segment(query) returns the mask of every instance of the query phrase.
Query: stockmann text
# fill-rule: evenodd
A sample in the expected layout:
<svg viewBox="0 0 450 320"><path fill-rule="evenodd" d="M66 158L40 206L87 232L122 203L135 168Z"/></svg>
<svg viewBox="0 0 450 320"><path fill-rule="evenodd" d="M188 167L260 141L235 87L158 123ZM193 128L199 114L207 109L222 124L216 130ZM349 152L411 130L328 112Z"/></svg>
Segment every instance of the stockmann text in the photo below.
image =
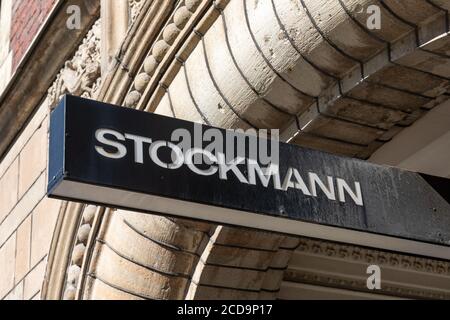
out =
<svg viewBox="0 0 450 320"><path fill-rule="evenodd" d="M339 201L345 203L347 199L346 194L357 206L364 206L361 185L357 180L353 182L354 188L352 189L348 182L343 179L327 175L325 183L316 172L307 172L307 180L302 177L298 169L289 167L284 177L280 177L279 166L272 163L263 167L255 160L249 158L239 157L227 161L223 152L213 153L204 149L194 147L183 151L179 146L171 142L162 140L154 141L150 138L127 133L122 133L115 130L101 128L96 131L95 136L98 143L95 148L100 155L110 159L122 159L128 154L127 145L123 143L128 140L134 141L134 163L144 164L144 145L148 146L148 154L151 161L158 166L170 170L178 170L184 165L196 174L204 176L212 176L217 175L222 180L228 180L228 175L233 174L242 184L256 185L258 179L263 186L267 188L271 185L275 190L287 191L292 188L301 191L305 196L318 197L318 188L331 201ZM164 161L157 152L162 148L168 148L171 152L171 162ZM206 167L197 165L193 159L198 154L209 160ZM242 165L246 166L246 170L239 169Z"/></svg>

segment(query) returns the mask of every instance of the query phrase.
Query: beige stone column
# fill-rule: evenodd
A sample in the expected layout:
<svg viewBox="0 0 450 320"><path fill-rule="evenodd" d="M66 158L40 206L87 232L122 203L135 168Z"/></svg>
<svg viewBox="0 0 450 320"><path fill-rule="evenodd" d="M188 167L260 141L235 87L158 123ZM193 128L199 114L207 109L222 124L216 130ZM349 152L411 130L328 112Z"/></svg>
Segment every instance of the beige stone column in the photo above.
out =
<svg viewBox="0 0 450 320"><path fill-rule="evenodd" d="M101 0L102 39L101 44L101 49L102 63L101 67L102 75L106 74L111 66L111 64L120 49L121 43L128 29L129 19L129 2L126 0Z"/></svg>

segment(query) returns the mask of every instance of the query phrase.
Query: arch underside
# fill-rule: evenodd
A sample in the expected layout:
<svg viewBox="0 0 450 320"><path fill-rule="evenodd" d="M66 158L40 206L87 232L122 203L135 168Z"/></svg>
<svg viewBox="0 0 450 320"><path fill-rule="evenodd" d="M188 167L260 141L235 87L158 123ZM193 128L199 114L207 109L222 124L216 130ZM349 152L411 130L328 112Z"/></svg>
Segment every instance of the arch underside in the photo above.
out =
<svg viewBox="0 0 450 320"><path fill-rule="evenodd" d="M128 88L124 103L128 106L169 116L226 128L280 128L282 139L291 143L353 157L366 159L379 147L449 97L450 57L449 17L450 3L444 0L377 1L337 0L266 0L181 1L140 67L133 85ZM197 299L220 298L284 299L320 295L324 287L335 296L370 298L362 268L374 260L388 271L388 284L377 296L384 298L449 298L448 262L397 254L317 240L290 237L272 233L123 211L108 211L100 218L86 250L91 258L82 260L84 273L79 282L78 297L84 299L110 298L129 299ZM377 4L381 13L381 28L370 30L367 26L366 7ZM189 18L180 23L181 12ZM360 272L361 278L351 275Z"/></svg>

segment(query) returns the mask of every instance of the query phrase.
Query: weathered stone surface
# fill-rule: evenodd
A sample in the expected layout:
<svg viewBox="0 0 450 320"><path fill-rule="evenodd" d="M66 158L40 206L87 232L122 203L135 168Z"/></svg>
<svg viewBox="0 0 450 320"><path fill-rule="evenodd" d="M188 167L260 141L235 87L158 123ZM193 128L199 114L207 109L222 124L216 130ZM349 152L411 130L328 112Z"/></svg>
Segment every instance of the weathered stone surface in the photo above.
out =
<svg viewBox="0 0 450 320"><path fill-rule="evenodd" d="M83 222L86 224L90 224L91 226L94 220L95 214L97 210L97 207L92 205L87 205L83 212Z"/></svg>
<svg viewBox="0 0 450 320"><path fill-rule="evenodd" d="M388 129L408 116L406 113L399 110L395 110L388 108L384 108L379 105L374 105L367 102L346 98L342 98L325 105L320 104L320 112L325 115L328 115L355 122L360 124L367 125L384 129Z"/></svg>
<svg viewBox="0 0 450 320"><path fill-rule="evenodd" d="M141 97L141 94L137 91L131 91L127 96L124 103L126 107L134 107L139 101Z"/></svg>
<svg viewBox="0 0 450 320"><path fill-rule="evenodd" d="M177 27L181 29L182 28L185 26L192 14L185 6L181 6L175 13L174 18L174 22Z"/></svg>
<svg viewBox="0 0 450 320"><path fill-rule="evenodd" d="M398 2L394 0L385 0L386 5L392 10L398 14L401 18L414 24L418 24L431 17L435 15L440 13L440 10L431 3L426 1L422 1L414 0L411 5L405 5L404 3Z"/></svg>
<svg viewBox="0 0 450 320"><path fill-rule="evenodd" d="M155 59L157 62L161 62L170 47L164 40L159 40L159 41L155 43L153 48L152 50L152 54Z"/></svg>
<svg viewBox="0 0 450 320"><path fill-rule="evenodd" d="M398 63L410 67L426 72L429 72L438 76L446 78L450 78L450 59L449 57L437 55L430 52L419 50L414 51L414 52L399 59L398 58Z"/></svg>
<svg viewBox="0 0 450 320"><path fill-rule="evenodd" d="M237 246L250 249L252 248L270 251L276 251L283 237L283 236L268 232L252 230L248 229L231 227L223 227L216 240L216 243L233 246Z"/></svg>
<svg viewBox="0 0 450 320"><path fill-rule="evenodd" d="M204 19L213 23L213 27L197 26L204 36L197 35L183 45L186 50L179 54L186 63L176 62L177 69L168 69L172 77L163 78L161 88L168 90L160 96L163 102L156 112L194 121L231 128L266 127L286 128L305 112L316 97L333 103L321 106L320 112L329 112L327 116L317 112L304 127L293 129L293 143L357 157L371 149L378 140L389 139L396 129L396 124L404 124L403 115L409 117L446 91L446 80L427 73L433 53L415 56L417 43L411 28L382 7L383 29L371 31L381 39L376 39L364 30L364 9L371 4L379 4L374 0L333 2L304 0L305 7L298 1L230 1L222 14L216 10ZM197 227L154 215L118 212L134 229L126 231L120 219L110 219L106 235L93 250L92 276L87 283L87 295L91 297L150 298L183 297L188 283L169 273L175 271L189 274L195 266L195 278L208 286L190 284L190 298L236 298L261 297L259 289L278 290L284 271L270 269L266 273L245 268L265 268L272 253L271 267L283 269L288 263L291 251L278 249L285 244L285 237L268 233L225 227L208 243L208 227ZM422 1L414 1L423 12L402 12L405 18L417 22L420 41L431 36L439 25L422 30L436 14L436 9ZM165 37L170 41L157 43L152 56L144 63L144 71L151 76L172 40L169 27ZM191 4L186 3L175 15L175 25L181 29L191 16ZM132 91L124 102L127 107L136 106L142 98L138 91ZM436 76L446 73L446 60L441 58L438 68L430 69ZM184 251L203 256L205 262L190 261ZM389 69L387 57L408 66ZM394 42L395 54L391 58L385 40ZM406 83L416 73L420 83ZM230 286L230 289L213 288L208 285ZM401 11L403 6L395 2L395 11ZM351 104L347 94L359 100ZM325 89L331 86L336 89L331 93ZM143 101L156 97L149 94ZM355 24L353 18L361 22L362 26ZM350 18L345 8L355 15ZM241 268L225 268L222 264ZM235 290L238 286L250 291ZM297 243L288 241L294 248ZM116 288L126 289L127 294ZM382 60L380 52L386 53ZM415 5L405 4L410 9Z"/></svg>
<svg viewBox="0 0 450 320"><path fill-rule="evenodd" d="M81 96L87 98L93 98L99 88L100 83L101 61L100 35L101 31L100 20L97 20L88 32L86 36L72 58L66 62L64 67L59 73L55 81L48 91L49 106L52 110L60 100L64 94L69 94ZM108 35L102 45L107 46L113 42L112 35ZM102 48L105 50L104 55L105 65L110 57L106 56L112 52L107 52L107 48ZM117 29L123 28L123 23L116 25ZM105 73L108 69L107 66L103 66Z"/></svg>
<svg viewBox="0 0 450 320"><path fill-rule="evenodd" d="M152 299L181 299L189 279L182 277L172 276L156 272L155 271L139 265L128 259L122 257L104 245L98 244L96 250L96 255L93 259L95 266L92 271L96 278L105 283L109 283L118 288L126 288L126 291L132 292L136 295L146 297ZM118 267L123 269L127 272L118 272Z"/></svg>
<svg viewBox="0 0 450 320"><path fill-rule="evenodd" d="M80 266L82 265L82 261L85 253L86 248L84 244L79 244L77 245L76 245L72 253L72 263L78 266Z"/></svg>
<svg viewBox="0 0 450 320"><path fill-rule="evenodd" d="M102 281L91 278L93 277L88 277L87 284L87 291L86 289L87 294L83 299L98 300L144 300L144 298L122 291L110 286ZM68 298L74 297L74 293L70 292L68 294Z"/></svg>
<svg viewBox="0 0 450 320"><path fill-rule="evenodd" d="M175 24L170 24L164 29L163 33L163 37L164 41L170 45L172 45L176 38L180 32L180 29L177 28Z"/></svg>
<svg viewBox="0 0 450 320"><path fill-rule="evenodd" d="M76 265L73 265L69 267L67 274L67 283L75 287L76 286L79 279L81 273L81 269L80 267ZM66 291L67 293L67 290Z"/></svg>
<svg viewBox="0 0 450 320"><path fill-rule="evenodd" d="M400 91L374 84L365 82L350 91L348 96L358 99L367 101L376 104L380 104L389 107L407 112L411 112L419 108L431 100L430 98L419 96L406 92Z"/></svg>
<svg viewBox="0 0 450 320"><path fill-rule="evenodd" d="M284 274L284 270L269 269L266 274L264 280L262 284L262 289L268 290L271 291L275 291L279 289ZM287 267L287 263L286 265L283 267Z"/></svg>
<svg viewBox="0 0 450 320"><path fill-rule="evenodd" d="M103 243L121 255L130 259L139 264L163 273L176 274L187 276L191 274L198 258L197 255L170 247L170 244L159 243L151 240L143 235L138 233L127 225L123 220L122 216L118 214L113 214L110 225L103 239L101 239ZM145 252L141 252L140 248L146 248Z"/></svg>
<svg viewBox="0 0 450 320"><path fill-rule="evenodd" d="M63 300L75 300L76 292L76 291L75 287L71 286L68 286L64 292Z"/></svg>
<svg viewBox="0 0 450 320"><path fill-rule="evenodd" d="M79 228L77 236L78 241L86 245L88 240L89 235L91 230L91 226L88 224L84 224Z"/></svg>
<svg viewBox="0 0 450 320"><path fill-rule="evenodd" d="M186 0L185 3L186 8L190 11L193 12L197 9L201 1L202 0Z"/></svg>
<svg viewBox="0 0 450 320"><path fill-rule="evenodd" d="M329 42L339 49L341 54L349 57L353 60L359 61L364 60L374 55L383 48L384 43L372 37L361 28L356 27L353 21L349 19L343 7L336 2L332 3L326 0L304 0L304 4L310 15L312 20L316 23L317 29L326 34ZM325 19L321 17L333 17L333 19ZM363 5L369 1L362 1Z"/></svg>
<svg viewBox="0 0 450 320"><path fill-rule="evenodd" d="M270 266L273 268L280 269L286 268L288 264L292 254L292 250L284 249L279 249L274 255L271 262Z"/></svg>
<svg viewBox="0 0 450 320"><path fill-rule="evenodd" d="M313 149L322 150L335 153L335 154L342 155L356 156L356 155L364 150L364 146L357 145L340 141L339 142L335 140L313 135L306 133L300 133L292 139L291 143L297 144L301 146L308 147Z"/></svg>
<svg viewBox="0 0 450 320"><path fill-rule="evenodd" d="M201 274L197 274L193 279L194 283L199 284L217 286L233 289L233 288L240 289L254 290L258 291L261 287L266 272L239 268L232 268L221 266L215 266L205 265L205 266Z"/></svg>
<svg viewBox="0 0 450 320"><path fill-rule="evenodd" d="M218 22L211 27L210 32L206 34L198 48L204 49L199 52L201 61L209 70L211 77L215 82L219 93L227 97L226 101L225 108L233 108L238 116L256 127L267 128L278 128L288 121L289 113L296 114L300 112L312 103L312 99L305 96L289 87L284 91L282 101L278 101L276 107L273 107L270 102L259 98L258 94L249 86L241 75L232 58L229 54L223 54L227 50L227 44L223 26ZM196 70L194 61L189 64L192 75L192 70ZM233 83L237 86L232 89L229 83ZM275 82L274 87L283 86ZM255 109L259 110L257 113L249 111ZM224 69L229 71L225 74L221 71ZM192 57L197 53L194 53L190 56Z"/></svg>
<svg viewBox="0 0 450 320"><path fill-rule="evenodd" d="M195 253L205 234L194 229L187 228L182 225L163 217L154 215L144 215L137 213L122 211L117 212L123 214L123 219L131 226L140 233L158 242L184 250L188 252Z"/></svg>
<svg viewBox="0 0 450 320"><path fill-rule="evenodd" d="M379 71L370 78L370 82L377 83L419 94L434 97L440 96L446 92L450 85L448 80L422 71L403 67L399 65L389 65Z"/></svg>
<svg viewBox="0 0 450 320"><path fill-rule="evenodd" d="M216 265L229 266L245 268L249 268L263 270L267 269L275 253L269 251L257 250L241 248L232 247L228 247L225 245L215 245L213 252L208 256L208 263Z"/></svg>
<svg viewBox="0 0 450 320"><path fill-rule="evenodd" d="M158 65L158 63L155 58L151 55L152 56L147 57L144 62L144 68L145 72L149 75L153 75Z"/></svg>
<svg viewBox="0 0 450 320"><path fill-rule="evenodd" d="M143 92L145 89L147 85L150 80L150 76L149 75L145 73L140 73L136 78L134 84L136 90L140 92Z"/></svg>
<svg viewBox="0 0 450 320"><path fill-rule="evenodd" d="M450 37L448 34L444 35L443 35L436 38L432 41L424 45L423 48L430 51L443 55L450 55ZM450 2L448 5L450 8Z"/></svg>
<svg viewBox="0 0 450 320"><path fill-rule="evenodd" d="M188 298L199 300L256 300L258 297L258 292L245 291L241 290L233 289L222 288L219 290L216 288L204 286L198 286L195 296L189 297Z"/></svg>
<svg viewBox="0 0 450 320"><path fill-rule="evenodd" d="M334 139L361 145L366 145L376 139L384 133L382 129L373 128L333 118L329 118L318 114L303 130L304 132L311 133L327 138Z"/></svg>
<svg viewBox="0 0 450 320"><path fill-rule="evenodd" d="M283 240L282 240L280 244L280 248L289 249L293 249L297 248L300 242L299 238L297 237L285 236Z"/></svg>

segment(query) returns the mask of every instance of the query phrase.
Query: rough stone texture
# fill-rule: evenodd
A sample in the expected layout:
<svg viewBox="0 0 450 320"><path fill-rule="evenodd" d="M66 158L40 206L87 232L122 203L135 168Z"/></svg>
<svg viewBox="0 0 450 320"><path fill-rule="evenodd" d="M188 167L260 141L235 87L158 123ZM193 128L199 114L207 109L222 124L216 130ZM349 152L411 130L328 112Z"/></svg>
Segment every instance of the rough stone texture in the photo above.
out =
<svg viewBox="0 0 450 320"><path fill-rule="evenodd" d="M197 251L205 238L206 234L190 226L184 226L183 223L152 215L141 216L136 213L124 211L116 211L107 216L111 221L99 235L94 252L90 268L89 288L95 291L86 291L85 295L91 298L101 298L103 294L115 294L117 289L124 291L135 298L160 299L181 299L188 285L191 276L198 259ZM126 268L127 272L118 272L117 265ZM160 282L163 286L155 285ZM112 292L108 293L108 286ZM140 250L145 247L145 251Z"/></svg>
<svg viewBox="0 0 450 320"><path fill-rule="evenodd" d="M185 5L187 9L191 12L195 12L195 11L198 7L201 1L202 0L185 0Z"/></svg>
<svg viewBox="0 0 450 320"><path fill-rule="evenodd" d="M141 94L137 91L131 91L127 96L125 102L124 100L124 105L127 107L132 107L136 105L139 101L141 97Z"/></svg>
<svg viewBox="0 0 450 320"><path fill-rule="evenodd" d="M94 277L89 277L87 281L86 291L89 295L84 297L85 299L94 300L145 300L145 298L134 295L117 289L112 287L105 283L93 278Z"/></svg>
<svg viewBox="0 0 450 320"><path fill-rule="evenodd" d="M71 59L65 63L64 68L61 69L56 79L48 90L48 102L50 108L54 108L64 94L70 94L88 98L93 98L97 92L101 80L100 76L101 70L101 58L100 37L101 31L100 20L97 20L87 34L85 38Z"/></svg>
<svg viewBox="0 0 450 320"><path fill-rule="evenodd" d="M367 15L365 9L378 1L358 1L333 2L304 0L303 2L283 1L260 1L252 5L247 1L231 1L196 46L181 69L173 79L168 90L177 93L170 101L174 116L224 127L239 127L278 128L284 131L290 130L290 122L300 124L289 136L293 143L352 156L364 158L384 141L391 139L398 126L408 125L421 116L421 108L429 108L447 99L448 79L448 57L439 54L446 46L441 37L446 33L444 12L421 0L405 5L381 6L383 29L374 31L366 29ZM417 42L411 35L412 28L393 14L398 9L411 21L421 21L418 31L420 44L437 51L417 49ZM162 98L161 112L168 115L167 99ZM436 40L440 45L431 45ZM295 116L301 118L297 123Z"/></svg>
<svg viewBox="0 0 450 320"><path fill-rule="evenodd" d="M201 300L254 300L258 299L258 293L256 292L242 291L234 289L224 288L217 290L217 288L204 286L199 286L199 293L196 297L196 299Z"/></svg>
<svg viewBox="0 0 450 320"><path fill-rule="evenodd" d="M111 284L117 288L127 288L127 291L139 297L144 297L150 299L179 299L183 298L183 293L188 281L185 277L169 276L140 265L118 254L108 247L103 245L98 244L94 253L102 258L91 271L92 276L104 283ZM128 272L118 272L117 266L121 266ZM155 286L154 283L162 283L162 286Z"/></svg>
<svg viewBox="0 0 450 320"><path fill-rule="evenodd" d="M89 235L89 234L91 230L91 226L88 224L84 224L79 228L77 237L78 241L86 245Z"/></svg>
<svg viewBox="0 0 450 320"><path fill-rule="evenodd" d="M66 300L74 300L76 295L76 288L72 286L71 286L67 288L66 289L64 293L63 299Z"/></svg>
<svg viewBox="0 0 450 320"><path fill-rule="evenodd" d="M271 262L273 255L272 251L261 250L249 248L230 247L226 246L217 245L215 249L216 253L214 256L209 256L208 263L215 265L224 265L228 266L244 268L255 269L263 271L267 269Z"/></svg>
<svg viewBox="0 0 450 320"><path fill-rule="evenodd" d="M158 64L154 57L153 56L149 56L144 62L144 68L145 72L149 75L153 75L153 74L156 69L158 65Z"/></svg>
<svg viewBox="0 0 450 320"><path fill-rule="evenodd" d="M81 268L78 266L74 265L69 268L67 276L67 283L75 287L77 284L81 272Z"/></svg>
<svg viewBox="0 0 450 320"><path fill-rule="evenodd" d="M163 37L164 41L170 45L173 44L174 41L180 32L180 30L174 25L176 24L170 24L164 29L163 33Z"/></svg>
<svg viewBox="0 0 450 320"><path fill-rule="evenodd" d="M140 73L136 78L134 84L137 91L141 92L145 89L147 85L150 80L150 76L146 73Z"/></svg>
<svg viewBox="0 0 450 320"><path fill-rule="evenodd" d="M92 225L95 215L95 213L97 209L96 207L92 205L88 205L85 209L83 215L83 221L85 224L89 224Z"/></svg>
<svg viewBox="0 0 450 320"><path fill-rule="evenodd" d="M78 244L74 249L72 255L72 263L75 265L80 266L82 265L82 261L85 251L86 248L84 244Z"/></svg>
<svg viewBox="0 0 450 320"><path fill-rule="evenodd" d="M181 29L182 28L184 27L191 16L192 15L186 7L182 6L175 12L174 18L174 22L177 27Z"/></svg>
<svg viewBox="0 0 450 320"><path fill-rule="evenodd" d="M160 62L164 56L167 52L169 48L169 46L165 41L161 40L154 44L154 46L152 50L152 53L157 62Z"/></svg>

